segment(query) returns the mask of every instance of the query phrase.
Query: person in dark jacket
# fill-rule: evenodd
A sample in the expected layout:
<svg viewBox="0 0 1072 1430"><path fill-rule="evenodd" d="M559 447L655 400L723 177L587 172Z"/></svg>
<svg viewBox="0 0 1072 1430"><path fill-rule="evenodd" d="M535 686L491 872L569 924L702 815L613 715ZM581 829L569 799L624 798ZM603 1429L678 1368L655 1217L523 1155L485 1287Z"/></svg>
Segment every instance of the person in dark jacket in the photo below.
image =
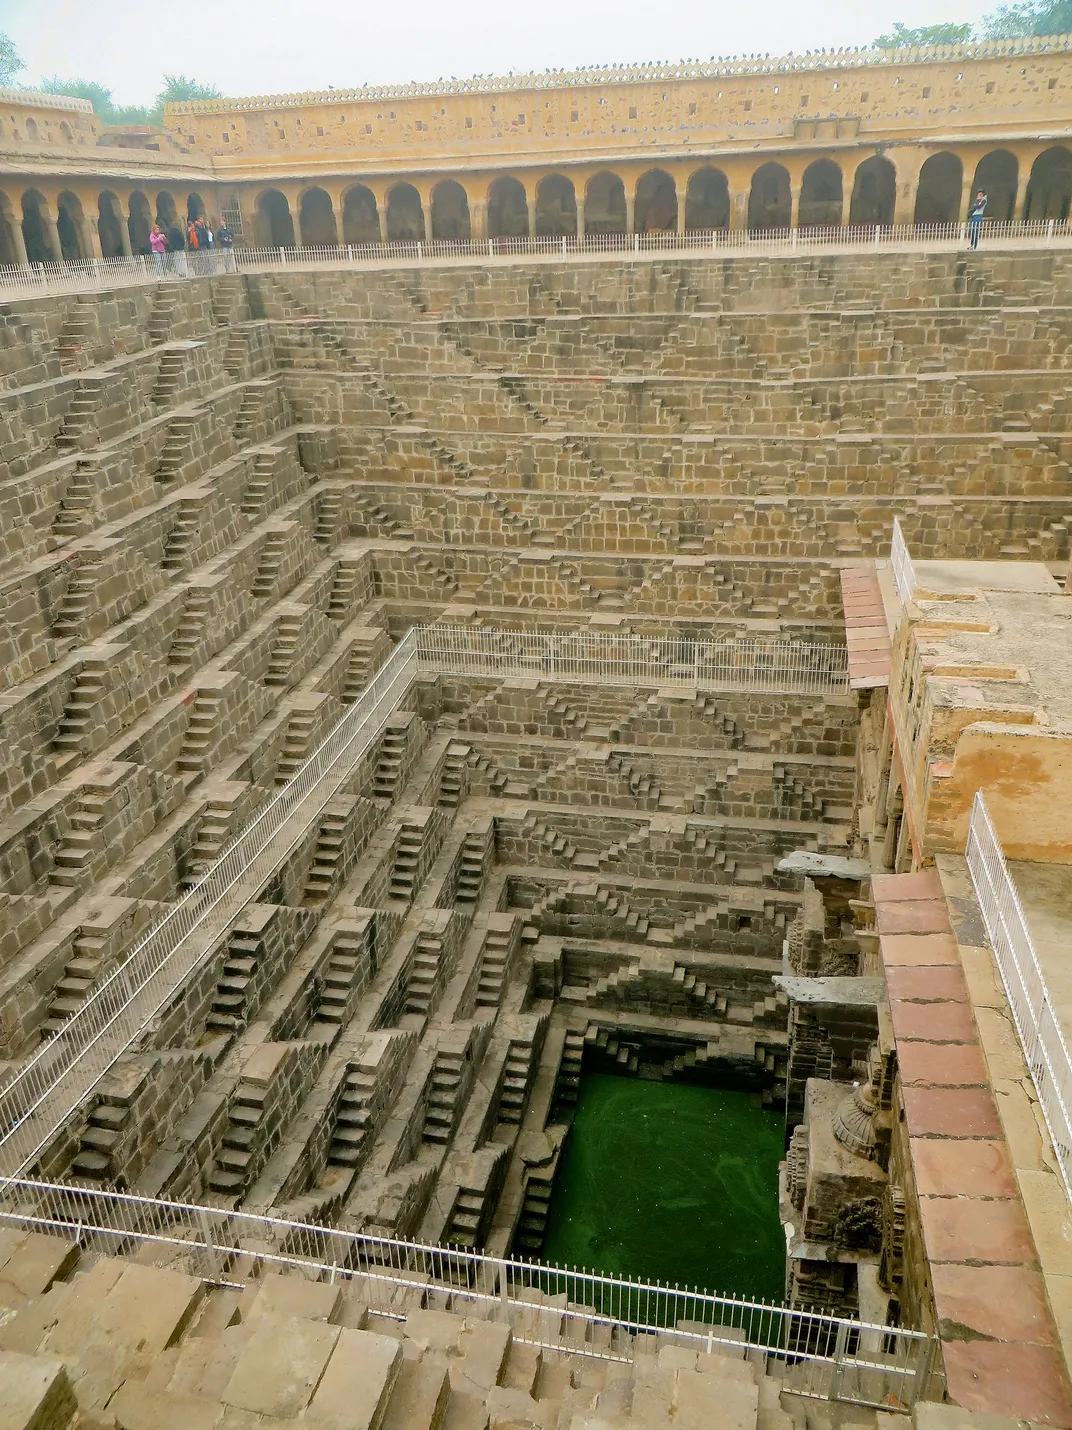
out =
<svg viewBox="0 0 1072 1430"><path fill-rule="evenodd" d="M166 235L170 267L175 274L183 276L187 275L187 267L185 251L185 238L182 228L176 219L166 226Z"/></svg>
<svg viewBox="0 0 1072 1430"><path fill-rule="evenodd" d="M987 206L987 195L981 188L977 193L969 209L968 222L971 249L977 249Z"/></svg>
<svg viewBox="0 0 1072 1430"><path fill-rule="evenodd" d="M214 227L215 244L222 257L222 264L224 271L233 272L236 266L233 253L234 241L234 234L225 221L218 221Z"/></svg>

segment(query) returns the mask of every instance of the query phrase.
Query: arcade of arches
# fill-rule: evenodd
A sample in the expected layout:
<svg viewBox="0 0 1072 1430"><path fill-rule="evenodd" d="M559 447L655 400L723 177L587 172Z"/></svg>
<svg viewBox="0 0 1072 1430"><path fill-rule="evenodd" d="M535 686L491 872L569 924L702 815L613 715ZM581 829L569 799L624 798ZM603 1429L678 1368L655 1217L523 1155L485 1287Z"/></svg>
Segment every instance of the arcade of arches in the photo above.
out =
<svg viewBox="0 0 1072 1430"><path fill-rule="evenodd" d="M1072 207L1072 147L1016 144L1007 148L871 153L864 157L799 155L766 161L630 166L403 179L334 180L312 185L281 179L272 184L204 185L196 191L173 184L96 188L81 180L61 187L58 181L0 188L0 263L69 261L149 252L149 228L155 220L165 226L220 209L241 217L240 242L272 247L353 245L374 242L447 241L732 229L767 230L963 222L974 191L987 190L989 219L1066 220Z"/></svg>

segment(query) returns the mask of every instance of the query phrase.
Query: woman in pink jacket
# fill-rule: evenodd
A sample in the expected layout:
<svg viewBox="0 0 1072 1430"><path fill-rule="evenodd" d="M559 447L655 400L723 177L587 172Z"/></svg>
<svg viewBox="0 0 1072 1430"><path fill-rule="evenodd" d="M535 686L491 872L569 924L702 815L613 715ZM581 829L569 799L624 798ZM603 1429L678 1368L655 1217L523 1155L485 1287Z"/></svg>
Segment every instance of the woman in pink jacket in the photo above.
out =
<svg viewBox="0 0 1072 1430"><path fill-rule="evenodd" d="M167 241L159 225L155 223L151 227L149 241L154 261L154 265L157 276L162 276L164 269L164 256L167 251Z"/></svg>

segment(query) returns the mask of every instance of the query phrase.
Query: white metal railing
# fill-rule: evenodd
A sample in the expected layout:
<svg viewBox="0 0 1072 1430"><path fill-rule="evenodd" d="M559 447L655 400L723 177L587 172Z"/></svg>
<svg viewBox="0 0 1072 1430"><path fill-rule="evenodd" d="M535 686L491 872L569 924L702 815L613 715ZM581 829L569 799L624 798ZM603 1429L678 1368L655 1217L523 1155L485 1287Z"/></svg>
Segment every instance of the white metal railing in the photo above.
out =
<svg viewBox="0 0 1072 1430"><path fill-rule="evenodd" d="M255 247L164 255L159 263L151 255L0 267L0 298L10 298L89 291L234 272L263 272L284 269L349 269L482 263L523 259L553 260L632 256L642 258L675 254L682 257L780 256L885 252L941 252L965 248L968 228L962 223L884 226L837 226L756 231L718 230L674 232L586 234L585 238L548 236L458 240L416 240L362 243L329 247ZM1072 225L1063 220L1022 220L984 223L982 242L987 249L1072 247Z"/></svg>
<svg viewBox="0 0 1072 1430"><path fill-rule="evenodd" d="M581 631L547 633L462 626L433 625L416 629L418 658L422 671L483 678L532 677L567 683L655 686L760 693L835 694L849 689L847 652L844 646L769 639L759 637L706 641L686 637L660 638Z"/></svg>
<svg viewBox="0 0 1072 1430"><path fill-rule="evenodd" d="M656 1334L701 1351L730 1347L764 1355L788 1387L801 1396L908 1412L925 1393L934 1344L925 1333L714 1294L491 1256L454 1247L409 1242L243 1212L38 1181L0 1181L0 1224L73 1237L88 1250L121 1253L145 1249L168 1250L168 1262L209 1283L244 1289L251 1278L267 1270L294 1270L329 1281L355 1281L373 1313L405 1320L400 1292L443 1294L456 1309L469 1303L509 1325L518 1341L572 1354L631 1362L637 1337Z"/></svg>
<svg viewBox="0 0 1072 1430"><path fill-rule="evenodd" d="M974 799L966 850L967 864L1024 1054L1050 1134L1067 1197L1072 1201L1072 1062L1037 955L1024 912L987 809L981 790Z"/></svg>
<svg viewBox="0 0 1072 1430"><path fill-rule="evenodd" d="M914 567L905 542L899 519L894 517L890 559L896 586L902 604L906 604L912 600L916 582Z"/></svg>
<svg viewBox="0 0 1072 1430"><path fill-rule="evenodd" d="M54 1037L50 1039L0 1092L0 1175L14 1175L28 1167L68 1116L174 995L298 843L334 793L343 786L409 688L417 668L416 637L411 633L395 648L357 700L295 777L261 810L199 880L153 927Z"/></svg>

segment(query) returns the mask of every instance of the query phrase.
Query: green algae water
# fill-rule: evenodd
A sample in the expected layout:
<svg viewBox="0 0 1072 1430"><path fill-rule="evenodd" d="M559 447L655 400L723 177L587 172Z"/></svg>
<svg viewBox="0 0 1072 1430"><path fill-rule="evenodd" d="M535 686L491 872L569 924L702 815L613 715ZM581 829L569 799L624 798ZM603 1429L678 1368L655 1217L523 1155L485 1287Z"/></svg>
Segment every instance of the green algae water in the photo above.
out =
<svg viewBox="0 0 1072 1430"><path fill-rule="evenodd" d="M542 1259L551 1265L584 1267L610 1275L661 1281L724 1293L781 1301L784 1296L785 1245L777 1204L778 1165L783 1155L784 1122L780 1116L762 1109L757 1098L743 1092L590 1073L583 1078L575 1118L555 1183Z"/></svg>

